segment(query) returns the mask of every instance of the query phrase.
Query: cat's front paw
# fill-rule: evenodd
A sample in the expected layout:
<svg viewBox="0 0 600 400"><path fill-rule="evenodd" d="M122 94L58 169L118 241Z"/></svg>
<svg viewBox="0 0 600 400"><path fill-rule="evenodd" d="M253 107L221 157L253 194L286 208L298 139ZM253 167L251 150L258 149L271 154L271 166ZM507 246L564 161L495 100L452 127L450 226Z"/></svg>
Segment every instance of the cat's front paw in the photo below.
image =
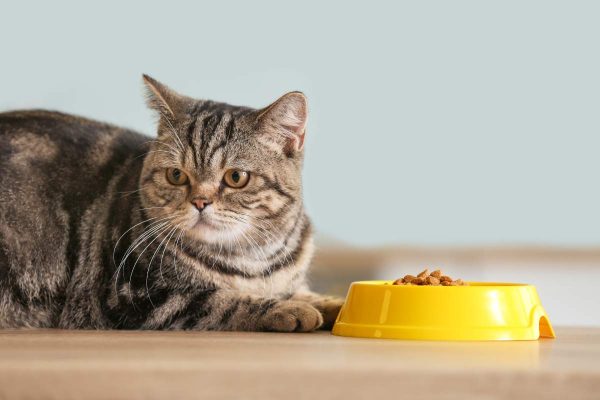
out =
<svg viewBox="0 0 600 400"><path fill-rule="evenodd" d="M318 329L323 323L323 319L321 312L307 302L299 301L293 301L289 300L280 302L273 307L263 316L262 323L263 329L268 331L287 332L308 332Z"/></svg>
<svg viewBox="0 0 600 400"><path fill-rule="evenodd" d="M331 330L334 324L342 306L344 303L344 299L339 298L335 297L323 297L319 299L311 303L311 304L321 312L323 319L323 323L320 327L320 329L327 330Z"/></svg>

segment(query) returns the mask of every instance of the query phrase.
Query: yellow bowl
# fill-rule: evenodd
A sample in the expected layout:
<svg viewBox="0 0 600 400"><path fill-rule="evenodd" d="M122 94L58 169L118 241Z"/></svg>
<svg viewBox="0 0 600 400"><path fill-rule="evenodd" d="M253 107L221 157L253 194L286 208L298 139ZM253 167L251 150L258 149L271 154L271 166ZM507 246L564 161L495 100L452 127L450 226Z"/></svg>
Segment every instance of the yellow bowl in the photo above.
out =
<svg viewBox="0 0 600 400"><path fill-rule="evenodd" d="M352 283L347 297L334 326L332 333L339 336L426 340L536 340L540 337L556 338L547 315L541 304L534 286L525 284L468 282L469 286L402 286L392 285L392 281L364 281Z"/></svg>

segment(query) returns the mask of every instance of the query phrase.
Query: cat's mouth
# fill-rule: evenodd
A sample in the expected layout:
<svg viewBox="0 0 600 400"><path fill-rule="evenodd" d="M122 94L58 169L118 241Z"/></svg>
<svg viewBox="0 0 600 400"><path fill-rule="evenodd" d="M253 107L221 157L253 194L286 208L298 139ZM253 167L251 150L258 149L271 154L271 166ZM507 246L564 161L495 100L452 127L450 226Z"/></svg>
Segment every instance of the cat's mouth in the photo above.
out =
<svg viewBox="0 0 600 400"><path fill-rule="evenodd" d="M239 240L238 236L243 235L244 229L243 224L236 223L227 219L223 218L217 214L209 213L200 213L192 217L188 227L188 232L194 237L202 241L210 243L221 243L236 242Z"/></svg>
<svg viewBox="0 0 600 400"><path fill-rule="evenodd" d="M221 228L213 219L203 214L199 214L201 215L198 215L195 222L191 228L192 229L202 229L204 228L219 229Z"/></svg>

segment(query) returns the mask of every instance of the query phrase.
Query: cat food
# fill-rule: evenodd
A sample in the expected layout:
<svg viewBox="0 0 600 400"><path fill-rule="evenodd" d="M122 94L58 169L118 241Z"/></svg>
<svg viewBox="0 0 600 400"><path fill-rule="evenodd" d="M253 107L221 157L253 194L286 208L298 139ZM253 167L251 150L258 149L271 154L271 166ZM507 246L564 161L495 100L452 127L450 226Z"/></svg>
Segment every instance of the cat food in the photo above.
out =
<svg viewBox="0 0 600 400"><path fill-rule="evenodd" d="M429 273L428 269L426 269L416 276L411 275L407 275L394 281L393 285L408 285L431 286L465 286L469 285L461 279L454 280L450 277L442 274L442 270L436 270L430 273Z"/></svg>

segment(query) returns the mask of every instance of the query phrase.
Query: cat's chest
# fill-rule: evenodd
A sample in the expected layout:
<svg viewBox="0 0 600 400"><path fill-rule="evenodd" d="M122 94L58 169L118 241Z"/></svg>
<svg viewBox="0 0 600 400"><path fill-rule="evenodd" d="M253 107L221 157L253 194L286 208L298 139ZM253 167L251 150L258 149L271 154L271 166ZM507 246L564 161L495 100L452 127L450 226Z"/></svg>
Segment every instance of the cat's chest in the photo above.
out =
<svg viewBox="0 0 600 400"><path fill-rule="evenodd" d="M197 257L191 257L187 254L182 253L180 261L190 270L194 272L191 277L193 282L199 286L204 287L208 284L215 287L266 298L282 298L294 293L305 283L305 277L310 259L310 251L299 251L298 256L293 259L287 256L283 262L266 263L262 260L254 259L250 257L206 257L199 253Z"/></svg>
<svg viewBox="0 0 600 400"><path fill-rule="evenodd" d="M252 294L262 297L282 297L287 295L296 291L300 284L300 280L297 275L283 271L270 275L251 278L241 277L231 277L224 282L226 287L244 293Z"/></svg>

